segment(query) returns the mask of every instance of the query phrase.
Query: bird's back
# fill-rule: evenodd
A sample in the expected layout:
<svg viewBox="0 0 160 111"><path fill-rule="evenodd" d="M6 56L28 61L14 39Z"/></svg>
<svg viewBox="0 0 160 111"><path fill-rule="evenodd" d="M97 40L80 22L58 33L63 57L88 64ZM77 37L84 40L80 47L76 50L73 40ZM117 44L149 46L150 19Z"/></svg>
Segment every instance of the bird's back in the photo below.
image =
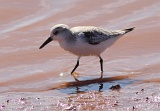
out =
<svg viewBox="0 0 160 111"><path fill-rule="evenodd" d="M94 45L97 44L101 43L102 42L111 38L118 37L116 36L122 35L126 33L127 30L128 32L127 28L126 30L105 30L102 28L100 28L92 26L77 26L79 27L75 27L71 28L71 30L75 36L76 35L78 37L82 37L83 39L84 40L90 44Z"/></svg>

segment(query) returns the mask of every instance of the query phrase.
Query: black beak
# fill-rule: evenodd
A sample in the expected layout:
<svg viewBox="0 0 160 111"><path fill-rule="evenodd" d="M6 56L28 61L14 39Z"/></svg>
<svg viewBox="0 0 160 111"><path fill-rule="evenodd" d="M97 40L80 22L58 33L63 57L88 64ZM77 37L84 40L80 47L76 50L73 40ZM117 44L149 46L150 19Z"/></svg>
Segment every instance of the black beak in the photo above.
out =
<svg viewBox="0 0 160 111"><path fill-rule="evenodd" d="M50 42L52 41L52 38L50 37L38 48L41 49L42 48Z"/></svg>

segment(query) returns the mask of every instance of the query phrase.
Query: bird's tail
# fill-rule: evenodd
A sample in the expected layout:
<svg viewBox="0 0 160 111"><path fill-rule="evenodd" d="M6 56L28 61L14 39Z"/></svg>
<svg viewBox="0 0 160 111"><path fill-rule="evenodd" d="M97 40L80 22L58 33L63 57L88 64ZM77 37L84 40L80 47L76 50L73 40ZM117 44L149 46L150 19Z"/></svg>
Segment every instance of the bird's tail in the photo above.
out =
<svg viewBox="0 0 160 111"><path fill-rule="evenodd" d="M133 30L134 30L135 27L131 27L133 28L124 29L123 32L124 30L126 34L127 33Z"/></svg>

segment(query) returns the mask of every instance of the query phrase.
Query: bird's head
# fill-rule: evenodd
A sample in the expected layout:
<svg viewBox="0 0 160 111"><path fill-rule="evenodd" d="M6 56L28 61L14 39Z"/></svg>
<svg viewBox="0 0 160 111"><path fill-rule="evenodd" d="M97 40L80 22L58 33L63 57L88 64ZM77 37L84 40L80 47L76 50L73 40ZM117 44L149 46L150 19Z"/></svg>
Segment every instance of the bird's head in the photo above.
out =
<svg viewBox="0 0 160 111"><path fill-rule="evenodd" d="M43 48L43 47L53 40L55 40L59 42L62 41L64 41L65 38L71 34L70 28L66 25L64 24L60 24L53 26L50 31L50 37L41 45L39 49Z"/></svg>

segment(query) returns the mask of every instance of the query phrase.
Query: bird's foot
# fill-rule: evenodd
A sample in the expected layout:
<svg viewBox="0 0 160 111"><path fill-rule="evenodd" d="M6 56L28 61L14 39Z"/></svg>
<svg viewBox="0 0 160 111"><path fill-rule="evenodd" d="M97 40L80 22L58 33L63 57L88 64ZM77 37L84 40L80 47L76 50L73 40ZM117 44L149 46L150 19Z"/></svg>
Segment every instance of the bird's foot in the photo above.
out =
<svg viewBox="0 0 160 111"><path fill-rule="evenodd" d="M75 81L79 82L78 81L80 80L77 79L78 73L74 73L76 72L70 74L74 77Z"/></svg>
<svg viewBox="0 0 160 111"><path fill-rule="evenodd" d="M75 80L75 81L79 82L79 80L74 76L73 76Z"/></svg>
<svg viewBox="0 0 160 111"><path fill-rule="evenodd" d="M102 79L103 77L103 71L99 72L101 73L101 75L99 79Z"/></svg>

